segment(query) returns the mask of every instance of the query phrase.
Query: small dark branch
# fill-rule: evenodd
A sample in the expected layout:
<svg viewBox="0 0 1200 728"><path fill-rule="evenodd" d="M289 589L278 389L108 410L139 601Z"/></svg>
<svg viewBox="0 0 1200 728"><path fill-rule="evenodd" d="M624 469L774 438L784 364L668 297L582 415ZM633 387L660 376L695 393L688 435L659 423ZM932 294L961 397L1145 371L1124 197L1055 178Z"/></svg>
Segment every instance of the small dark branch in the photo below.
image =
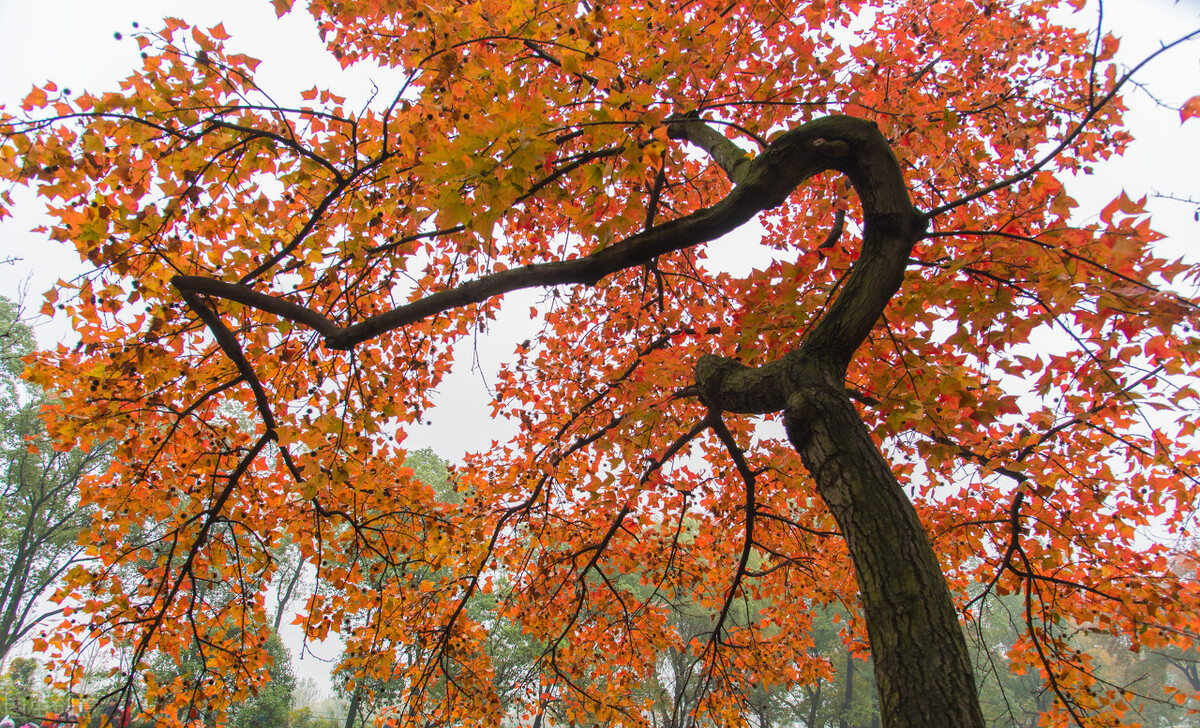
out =
<svg viewBox="0 0 1200 728"><path fill-rule="evenodd" d="M753 578L762 578L768 576L778 570L789 568L800 568L813 577L811 569L805 569L806 564L802 560L765 545L757 540L753 546L774 557L779 562L764 569L758 570L747 570L746 575Z"/></svg>
<svg viewBox="0 0 1200 728"><path fill-rule="evenodd" d="M979 595L966 604L963 609L965 613L971 606L985 598L992 590L1006 569L1011 567L1011 560L1019 545L1022 532L1020 517L1020 510L1025 494L1024 489L1018 488L1010 507L1009 519L1010 531L1010 540L1006 551L1000 561L1000 565L995 574Z"/></svg>
<svg viewBox="0 0 1200 728"><path fill-rule="evenodd" d="M1190 196L1183 196L1167 193L1160 193L1152 190L1148 196L1152 198L1180 202L1195 206L1200 207L1200 200ZM0 261L2 263L6 261Z"/></svg>
<svg viewBox="0 0 1200 728"><path fill-rule="evenodd" d="M280 446L280 455L289 471L297 483L302 483L304 480L301 467L297 466L288 448Z"/></svg>
<svg viewBox="0 0 1200 728"><path fill-rule="evenodd" d="M658 459L653 462L651 468L644 473L641 480L642 483L646 482L652 473L661 468L662 464L673 458L677 454L698 435L710 426L710 422L707 417L699 420L685 433L677 438Z"/></svg>
<svg viewBox="0 0 1200 728"><path fill-rule="evenodd" d="M547 52L537 43L531 39L525 39L522 44L537 56L554 66L561 68L562 64L560 60Z"/></svg>
<svg viewBox="0 0 1200 728"><path fill-rule="evenodd" d="M347 181L337 167L321 156L299 144L294 138L290 139L276 133L230 122L217 118L208 120L208 127L223 129L248 135L250 141L263 138L272 140L327 169L333 176L339 187L344 186ZM231 112L243 109L245 107L235 107Z"/></svg>
<svg viewBox="0 0 1200 728"><path fill-rule="evenodd" d="M1019 484L1024 482L1029 478L1023 472L1002 466L991 466L994 459L968 449L949 437L944 435L924 434L932 441L954 449L957 455L962 458L976 463L984 468L988 468L993 472L1011 478ZM1023 459L1019 456L1016 461Z"/></svg>
<svg viewBox="0 0 1200 728"><path fill-rule="evenodd" d="M513 201L513 205L519 204L532 197L539 191L562 177L592 161L619 155L625 151L625 146L619 146L595 150L577 155L568 163L556 168L551 174L535 183Z"/></svg>
<svg viewBox="0 0 1200 728"><path fill-rule="evenodd" d="M620 510L598 543L580 550L571 555L572 560L590 551L594 552L583 569L578 572L577 581L579 585L580 591L573 613L555 640L547 646L546 652L553 654L567 637L582 612L588 593L586 577L596 567L600 559L618 530L622 527L625 519L632 507L632 501L628 501ZM649 474L658 468L660 463L656 460L643 476L643 480L649 477Z"/></svg>
<svg viewBox="0 0 1200 728"><path fill-rule="evenodd" d="M597 544L584 550L593 550L594 552L586 565L579 573L578 579L581 583L592 570L596 568L601 557L617 531L621 529L625 519L632 507L632 503L626 503L618 513L603 536Z"/></svg>
<svg viewBox="0 0 1200 728"><path fill-rule="evenodd" d="M1045 249L1057 252L1071 259L1100 270L1118 279L1143 289L1147 292L1171 297L1179 305L1196 310L1200 310L1200 305L1188 299L1171 292L1162 290L1152 285L1121 273L1091 259L1033 237L997 230L955 230L953 231L940 231L928 234L927 238L950 237L960 235L983 236L994 236L1033 243Z"/></svg>
<svg viewBox="0 0 1200 728"><path fill-rule="evenodd" d="M557 168L550 174L533 184L511 202L512 206L522 203L562 177L592 161L618 155L624 152L624 147L611 147L579 154L562 166ZM389 251L410 242L421 239L448 235L464 231L467 226L459 224L449 228L428 232L411 234L387 243L366 249L368 253L375 254Z"/></svg>
<svg viewBox="0 0 1200 728"><path fill-rule="evenodd" d="M624 146L595 150L577 155L545 177L536 182L512 201L511 206L517 205L534 196L540 191L570 173L593 161L618 155L624 152ZM432 237L439 237L464 231L467 227L461 224L446 229L404 236L394 241L366 249L371 254L386 252L415 240Z"/></svg>
<svg viewBox="0 0 1200 728"><path fill-rule="evenodd" d="M1022 569L1014 564L1010 554L1003 566L1017 576L1030 582L1037 581L1073 589L1077 589L1114 602L1121 602L1120 598L1115 595L1107 593L1099 589L1080 583L1041 574L1034 573L1025 558L1018 542L1015 546L1015 551L1019 554L1026 565L1026 569Z"/></svg>
<svg viewBox="0 0 1200 728"><path fill-rule="evenodd" d="M721 610L714 625L710 646L715 650L716 645L723 644L722 631L733 602L747 573L748 563L754 544L754 524L757 513L756 500L756 476L745 457L744 451L738 446L732 434L722 420L720 411L710 410L707 420L709 425L730 454L735 466L745 485L745 503L744 542L738 565Z"/></svg>
<svg viewBox="0 0 1200 728"><path fill-rule="evenodd" d="M430 655L428 664L445 650L449 642L453 627L461 616L465 613L466 607L478 588L487 565L495 552L499 540L509 520L526 508L536 499L541 486L539 485L524 503L505 510L499 518L480 561L456 606L454 611L447 620L444 629L440 631L438 641Z"/></svg>
<svg viewBox="0 0 1200 728"><path fill-rule="evenodd" d="M556 463L582 449L597 441L619 426L624 418L620 416L613 416L607 424L589 435L583 435L579 437L565 450L557 454L553 457L552 462Z"/></svg>
<svg viewBox="0 0 1200 728"><path fill-rule="evenodd" d="M1054 665L1045 651L1034 625L1033 594L1033 581L1027 581L1025 591L1025 621L1029 636L1034 645L1040 661L1043 667L1051 688L1079 728L1084 728L1084 723L1076 711L1073 702L1066 696L1061 687L1054 669ZM1018 548L1019 553L1026 564L1026 568L1031 568L1023 551Z"/></svg>
<svg viewBox="0 0 1200 728"><path fill-rule="evenodd" d="M661 195L666 183L666 173L665 169L666 165L664 160L657 172L647 205L647 211L644 226L644 230L649 230L652 228L654 219L657 211Z"/></svg>
<svg viewBox="0 0 1200 728"><path fill-rule="evenodd" d="M464 231L466 227L460 224L448 228L432 231L407 235L384 244L366 249L366 253L375 254L388 251L420 239L440 237Z"/></svg>
<svg viewBox="0 0 1200 728"><path fill-rule="evenodd" d="M162 594L161 606L140 639L133 653L132 662L135 666L148 650L152 639L165 620L171 604L191 573L195 561L208 538L209 531L219 520L226 503L236 488L241 478L268 443L274 439L274 432L268 431L259 437L254 446L243 456L234 470L228 477L227 483L211 506L204 511L204 522L189 548L185 559L169 590ZM172 554L167 555L168 565ZM167 581L164 573L163 582Z"/></svg>
<svg viewBox="0 0 1200 728"><path fill-rule="evenodd" d="M631 376L642 364L646 356L669 345L672 337L679 334L696 333L692 330L685 329L665 333L652 341L645 347L637 352L634 361L621 373L606 383L602 389L586 402L577 408L576 413L565 423L559 428L552 439L556 441L560 439L582 414L590 409L601 401ZM614 415L609 424L602 431L606 431L617 425L622 420L621 416ZM719 327L711 327L705 333L714 334L719 332ZM568 451L563 453L560 457L564 457L578 448L574 446ZM589 439L589 443L600 435L596 435Z"/></svg>
<svg viewBox="0 0 1200 728"><path fill-rule="evenodd" d="M1149 55L1120 77L1110 92L1096 101L1089 99L1088 109L1083 117L1058 145L1027 169L974 192L935 208L927 213L927 217L931 219L997 191L1014 185L1031 177L1055 159L1065 150L1071 147L1098 113L1113 100L1130 79L1152 60L1171 49L1200 35L1200 30L1195 30L1168 44L1163 45L1156 51Z"/></svg>
<svg viewBox="0 0 1200 728"><path fill-rule="evenodd" d="M661 468L663 464L672 458L693 439L711 425L707 417L695 423L687 432L681 435L658 457L649 461L639 480L639 486L648 482L651 476ZM593 550L592 557L579 573L578 580L586 593L586 577L598 564L601 557L618 530L622 527L625 519L632 507L632 500L624 505L611 524L608 530L597 544L577 552L576 556ZM582 607L580 602L575 613L554 644L560 644L565 638L577 618Z"/></svg>
<svg viewBox="0 0 1200 728"><path fill-rule="evenodd" d="M540 58L554 66L561 69L563 66L560 60L543 49L539 43L531 39L523 39L524 46ZM589 74L581 73L576 73L575 75L587 81L593 86L599 85L597 79ZM568 49L566 49L570 52L578 52Z"/></svg>
<svg viewBox="0 0 1200 728"><path fill-rule="evenodd" d="M1097 10L1097 21L1095 35L1093 42L1092 56L1088 76L1088 100L1089 106L1095 106L1095 100L1096 73L1101 46L1104 21L1104 7L1103 0L1099 0Z"/></svg>
<svg viewBox="0 0 1200 728"><path fill-rule="evenodd" d="M316 226L329 208L339 199L352 180L347 178L338 182L334 189L328 192L309 216L303 227L296 234L288 244L240 279L239 283L244 285L253 281L276 265L293 251L303 242Z"/></svg>
<svg viewBox="0 0 1200 728"><path fill-rule="evenodd" d="M757 517L782 523L790 527L818 537L832 537L842 535L837 531L823 531L810 528L799 523L794 520L781 515L761 510L756 511Z"/></svg>
<svg viewBox="0 0 1200 728"><path fill-rule="evenodd" d="M844 231L845 215L845 210L840 209L836 211L834 224L825 240L816 247L819 249L828 249L834 247L838 242Z"/></svg>

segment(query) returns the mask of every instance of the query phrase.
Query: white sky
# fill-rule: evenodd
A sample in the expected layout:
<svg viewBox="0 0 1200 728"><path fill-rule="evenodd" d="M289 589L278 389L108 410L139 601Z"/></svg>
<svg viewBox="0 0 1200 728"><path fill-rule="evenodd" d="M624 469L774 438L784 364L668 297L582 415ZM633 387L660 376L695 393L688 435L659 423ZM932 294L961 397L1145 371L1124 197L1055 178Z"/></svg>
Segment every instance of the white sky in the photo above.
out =
<svg viewBox="0 0 1200 728"><path fill-rule="evenodd" d="M266 0L0 0L0 103L16 109L32 85L54 80L60 87L98 92L112 87L140 62L136 45L129 36L134 20L144 28L156 29L164 16L175 16L206 28L221 22L233 37L229 47L263 60L256 80L281 103L297 102L299 91L317 85L353 99L366 99L373 79L361 72L345 72L322 50L307 13L295 13L279 20ZM1076 180L1068 189L1093 215L1123 188L1134 199L1153 192L1200 200L1200 118L1181 126L1177 111L1157 107L1144 93L1130 94L1128 124L1137 140L1123 159L1104 165L1091 177ZM0 258L21 257L18 265L0 267L0 295L18 299L25 292L30 310L37 311L41 295L59 278L80 270L70 247L45 241L28 231L39 222L38 207L30 194L17 194L21 201L15 217L0 223ZM444 457L457 458L466 450L485 447L492 438L506 439L509 426L489 420L481 374L471 372L469 355L442 387L443 406L430 413L433 424L407 440L410 447L431 446ZM1118 58L1133 63L1165 41L1200 25L1200 0L1107 0L1105 27L1124 39ZM1200 45L1192 44L1152 64L1141 77L1159 99L1176 106L1200 92ZM1200 225L1193 218L1197 205L1152 199L1155 227L1169 237L1161 243L1163 253L1200 262ZM502 318L478 349L483 371L512 352L516 341L527 338L525 313L532 298L524 297L508 307L515 314ZM713 257L762 264L768 259L741 236L714 245ZM326 688L328 666L309 656L295 662L296 674L315 678ZM38 329L42 345L52 344L66 333L54 324ZM1094 24L1094 12L1077 16ZM317 651L333 658L337 648ZM386 79L375 79L386 92Z"/></svg>

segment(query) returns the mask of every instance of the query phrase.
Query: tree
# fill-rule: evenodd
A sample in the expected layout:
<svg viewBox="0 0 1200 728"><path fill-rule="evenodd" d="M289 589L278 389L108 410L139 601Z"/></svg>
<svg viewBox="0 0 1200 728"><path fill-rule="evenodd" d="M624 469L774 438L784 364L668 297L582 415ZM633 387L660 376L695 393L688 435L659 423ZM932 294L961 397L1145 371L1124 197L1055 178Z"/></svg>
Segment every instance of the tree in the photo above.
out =
<svg viewBox="0 0 1200 728"><path fill-rule="evenodd" d="M230 725L236 728L286 728L290 723L296 683L289 652L278 635L273 633L265 641L266 664L260 666L254 675L231 674L227 680L212 674L212 669L205 645L196 643L170 654L160 654L146 667L142 682L146 691L139 694L132 690L132 684L118 680L100 684L90 697L94 702L89 708L113 716L123 716L121 720L134 721L141 706L155 699L155 691L165 687L170 690L193 690L194 694L186 701L186 712L174 717L184 722L198 723L205 726ZM248 688L246 698L234 704L216 704L205 699L214 689L214 683L223 683L216 686L216 690L232 690L234 685ZM159 721L171 721L161 709L154 718Z"/></svg>
<svg viewBox="0 0 1200 728"><path fill-rule="evenodd" d="M293 700L293 694L296 682L291 667L291 657L279 636L275 635L267 640L266 649L273 659L268 671L268 678L253 698L233 711L231 723L235 728L287 728Z"/></svg>
<svg viewBox="0 0 1200 728"><path fill-rule="evenodd" d="M1038 672L1053 697L1048 722L1115 723L1130 709L1123 693L1102 689L1065 634L1082 623L1128 637L1131 648L1189 648L1197 627L1197 580L1170 570L1197 498L1194 401L1196 304L1179 292L1197 270L1156 256L1141 202L1121 195L1090 219L1064 191L1062 179L1126 148L1120 95L1133 75L1112 62L1118 39L1051 21L1083 0L585 3L311 0L309 9L333 57L375 67L388 90L359 103L313 87L291 106L255 85L255 59L235 53L224 27L193 28L178 20L138 37L145 60L118 91L69 97L52 84L32 90L19 116L5 116L0 175L35 188L50 202L49 238L73 243L95 271L49 293L44 311L70 315L81 341L43 355L34 380L61 393L50 431L64 445L112 438L120 444L106 478L86 486L85 500L111 517L130 507L171 528L158 549L129 551L119 518L98 519L88 534L106 564L148 558L136 584L103 569L76 571L69 590L91 617L46 645L57 661L95 641L131 640L136 664L196 642L210 672L252 671L265 637L229 624L265 624L261 596L277 567L271 545L286 537L317 572L305 625L313 638L350 627L362 670L406 649L426 656L404 667L398 721L474 724L501 720L482 624L467 609L507 574L512 592L494 610L544 647L522 701L529 711L552 698L567 723L643 725L651 707L638 698L664 645L693 656L702 688L693 717L720 725L744 722L754 689L784 689L826 669L811 649L811 605L855 604L850 629L870 642L883 726L981 726L982 720L961 620L972 588L1023 595L1024 632L1009 656L1015 669ZM521 421L517 437L468 459L455 480L462 502L442 502L404 466L403 444L467 337L486 331L510 291L544 289L543 327L494 378L494 413ZM771 263L736 276L706 256L707 243L758 218ZM709 632L683 644L660 603L693 602L714 615ZM182 701L240 699L233 693L152 690L166 716ZM372 579L371 569L397 561L430 574L417 583ZM220 579L239 597L217 611L193 596ZM728 618L736 604L759 599L775 606L744 624ZM614 577L638 572L653 589L641 597ZM703 523L687 544L678 535L690 516ZM1164 539L1147 545L1136 534L1151 524Z"/></svg>
<svg viewBox="0 0 1200 728"><path fill-rule="evenodd" d="M6 672L0 679L0 714L12 718L16 725L23 725L30 722L36 723L51 715L64 713L70 703L70 696L48 688L44 683L45 673L37 659L27 657L15 657L8 662Z"/></svg>
<svg viewBox="0 0 1200 728"><path fill-rule="evenodd" d="M81 478L103 468L106 450L103 446L56 452L47 438L39 414L45 399L40 391L19 379L25 367L24 359L34 351L31 329L18 319L18 307L0 297L0 452L4 465L3 482L0 486L0 660L39 626L63 611L48 600L67 570L87 556L76 540L87 515L79 505L77 486Z"/></svg>

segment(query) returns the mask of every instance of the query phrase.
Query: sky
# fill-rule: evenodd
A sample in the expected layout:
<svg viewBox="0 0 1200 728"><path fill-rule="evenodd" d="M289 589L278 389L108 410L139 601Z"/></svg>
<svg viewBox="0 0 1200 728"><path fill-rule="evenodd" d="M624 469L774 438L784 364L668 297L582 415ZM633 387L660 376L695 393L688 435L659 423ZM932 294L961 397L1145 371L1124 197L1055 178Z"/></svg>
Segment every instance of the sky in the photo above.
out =
<svg viewBox="0 0 1200 728"><path fill-rule="evenodd" d="M307 13L298 12L277 20L268 0L0 0L0 103L16 109L32 85L52 80L61 87L97 92L113 87L141 61L131 33L135 22L143 28L158 28L163 17L174 16L206 28L223 22L233 48L262 60L257 81L283 105L298 100L299 91L316 86L330 88L351 99L366 99L373 81L386 90L388 81L354 69L346 73L323 50ZM1093 215L1123 189L1134 199L1156 193L1198 201L1194 203L1152 198L1149 202L1156 228L1168 236L1160 244L1162 253L1200 263L1200 174L1200 118L1181 125L1177 110L1160 106L1140 90L1129 95L1127 122L1136 139L1124 158L1099 166L1093 175L1074 179L1067 189ZM474 356L467 356L442 387L441 406L429 413L431 424L408 438L409 447L429 446L452 461L468 450L486 447L493 438L506 439L512 426L490 420L485 375L529 333L525 312L536 297L514 297L489 337L474 343ZM26 299L30 311L37 311L42 294L58 279L80 271L72 249L27 232L39 223L39 208L32 196L18 189L16 216L0 223L0 259L19 258L15 264L0 266L0 295ZM1104 26L1123 38L1118 60L1134 63L1165 41L1200 25L1200 0L1107 0ZM1176 107L1200 92L1200 44L1192 44L1153 63L1141 76L1153 97ZM710 255L733 266L765 265L769 256L743 233L710 246ZM316 678L321 687L327 687L327 659L337 654L333 645L294 663L299 675ZM42 324L37 329L41 345L51 345L69 334L58 324ZM1094 6L1076 17L1094 25Z"/></svg>

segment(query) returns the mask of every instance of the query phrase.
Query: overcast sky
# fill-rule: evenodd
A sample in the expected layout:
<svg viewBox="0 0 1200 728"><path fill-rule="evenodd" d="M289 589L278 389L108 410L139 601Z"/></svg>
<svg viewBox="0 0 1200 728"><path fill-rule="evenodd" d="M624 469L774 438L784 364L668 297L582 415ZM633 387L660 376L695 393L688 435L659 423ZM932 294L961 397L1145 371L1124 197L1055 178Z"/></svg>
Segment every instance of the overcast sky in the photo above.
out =
<svg viewBox="0 0 1200 728"><path fill-rule="evenodd" d="M282 104L298 100L298 92L316 85L333 89L351 99L366 99L373 79L362 71L345 72L323 51L307 13L297 13L278 20L267 0L0 0L0 103L15 109L32 85L51 80L74 91L110 89L140 63L137 46L129 36L135 21L145 28L158 28L163 17L175 16L206 28L221 22L232 36L230 47L263 60L256 80ZM1200 201L1200 118L1181 125L1176 111L1159 107L1144 94L1135 92L1126 99L1132 109L1126 120L1137 139L1124 159L1100 167L1092 177L1078 180L1068 188L1092 215L1124 188L1134 198L1156 192ZM37 204L24 204L13 218L0 223L0 258L21 257L17 265L0 267L0 294L15 299L27 291L31 310L39 308L41 295L56 280L79 270L72 248L44 241L27 231L39 223ZM433 424L408 440L410 447L428 445L449 459L506 435L502 424L489 421L482 373L472 371L469 356L442 388L446 405L431 413ZM1105 26L1124 38L1118 58L1131 64L1165 41L1200 25L1200 0L1107 0ZM1200 45L1193 44L1151 65L1142 77L1156 97L1175 106L1200 93ZM1166 255L1200 261L1200 224L1194 220L1197 205L1161 200L1151 202L1157 228L1169 237L1160 244ZM495 359L508 356L528 325L522 321L530 298L510 308L514 313L478 348L484 373ZM767 260L744 235L716 244L727 259L749 262ZM299 675L318 677L324 686L326 669L310 656L295 664ZM52 344L66 334L61 327L51 325L38 328L42 345ZM17 194L26 203L35 202L29 194ZM1094 23L1095 13L1077 16ZM374 78L386 91L388 79Z"/></svg>

